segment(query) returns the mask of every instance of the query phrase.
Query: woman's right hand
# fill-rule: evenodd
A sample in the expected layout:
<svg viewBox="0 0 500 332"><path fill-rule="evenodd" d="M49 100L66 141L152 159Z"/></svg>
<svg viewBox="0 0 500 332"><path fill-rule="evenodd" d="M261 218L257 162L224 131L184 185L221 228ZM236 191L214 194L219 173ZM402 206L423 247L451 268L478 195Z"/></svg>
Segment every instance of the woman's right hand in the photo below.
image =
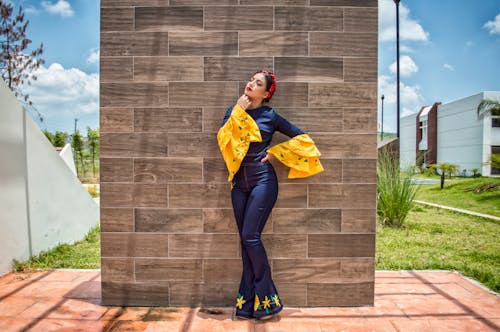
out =
<svg viewBox="0 0 500 332"><path fill-rule="evenodd" d="M248 108L251 103L251 102L247 95L245 94L244 94L238 99L237 103L245 110Z"/></svg>

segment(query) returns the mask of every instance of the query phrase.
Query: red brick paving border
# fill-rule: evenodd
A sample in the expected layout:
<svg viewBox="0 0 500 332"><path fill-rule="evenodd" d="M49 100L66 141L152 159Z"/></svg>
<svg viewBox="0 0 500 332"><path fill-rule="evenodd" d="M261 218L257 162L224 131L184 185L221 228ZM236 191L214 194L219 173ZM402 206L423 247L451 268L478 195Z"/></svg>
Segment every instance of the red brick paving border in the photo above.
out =
<svg viewBox="0 0 500 332"><path fill-rule="evenodd" d="M243 331L247 332L296 331L318 332L343 331L500 331L500 297L476 282L453 272L443 271L376 271L375 302L374 307L318 307L314 308L286 307L277 318L266 321L231 321L233 308L184 308L134 307L109 307L100 305L100 272L96 270L54 270L29 273L12 273L0 278L0 331L145 331Z"/></svg>

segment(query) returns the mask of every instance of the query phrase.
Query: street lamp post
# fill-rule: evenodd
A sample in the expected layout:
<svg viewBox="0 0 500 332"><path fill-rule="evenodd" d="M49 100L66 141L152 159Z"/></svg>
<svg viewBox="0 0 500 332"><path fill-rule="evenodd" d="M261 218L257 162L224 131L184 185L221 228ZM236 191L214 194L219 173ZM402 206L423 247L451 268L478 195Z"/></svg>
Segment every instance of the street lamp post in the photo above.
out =
<svg viewBox="0 0 500 332"><path fill-rule="evenodd" d="M400 67L399 46L399 6L400 0L394 0L394 1L396 5L396 32L397 64L397 68L396 72L397 78L397 136L399 139L400 135Z"/></svg>
<svg viewBox="0 0 500 332"><path fill-rule="evenodd" d="M383 141L384 131L384 100L385 96L382 94L381 98L382 106L381 111L382 109L381 129L381 141Z"/></svg>

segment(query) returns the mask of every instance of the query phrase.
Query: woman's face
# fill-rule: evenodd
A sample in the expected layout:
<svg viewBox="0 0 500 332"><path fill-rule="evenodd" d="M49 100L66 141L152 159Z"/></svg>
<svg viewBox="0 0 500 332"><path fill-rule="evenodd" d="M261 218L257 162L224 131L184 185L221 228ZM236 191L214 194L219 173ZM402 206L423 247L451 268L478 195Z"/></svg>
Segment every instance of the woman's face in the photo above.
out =
<svg viewBox="0 0 500 332"><path fill-rule="evenodd" d="M264 74L262 73L255 73L250 79L245 88L245 94L251 99L263 99L267 98L269 92L267 91L266 90L266 79Z"/></svg>

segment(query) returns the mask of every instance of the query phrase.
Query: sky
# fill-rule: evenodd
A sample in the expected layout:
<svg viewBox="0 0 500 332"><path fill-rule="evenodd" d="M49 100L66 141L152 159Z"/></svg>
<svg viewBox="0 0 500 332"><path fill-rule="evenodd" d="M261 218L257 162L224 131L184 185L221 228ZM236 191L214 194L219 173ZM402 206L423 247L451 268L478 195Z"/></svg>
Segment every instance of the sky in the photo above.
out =
<svg viewBox="0 0 500 332"><path fill-rule="evenodd" d="M416 112L423 106L455 100L484 91L500 91L500 0L400 0L400 65L401 117ZM99 121L99 0L7 0L15 5L15 11L20 4L25 10L25 17L30 21L27 32L34 48L43 43L45 64L40 68L37 81L24 89L45 118L44 124L37 121L42 129L72 132L74 128L74 119L78 118L77 128L86 134L86 127L97 128ZM381 95L384 94L384 132L396 132L396 22L395 5L393 0L379 0L379 38L378 85L379 131L381 127Z"/></svg>

